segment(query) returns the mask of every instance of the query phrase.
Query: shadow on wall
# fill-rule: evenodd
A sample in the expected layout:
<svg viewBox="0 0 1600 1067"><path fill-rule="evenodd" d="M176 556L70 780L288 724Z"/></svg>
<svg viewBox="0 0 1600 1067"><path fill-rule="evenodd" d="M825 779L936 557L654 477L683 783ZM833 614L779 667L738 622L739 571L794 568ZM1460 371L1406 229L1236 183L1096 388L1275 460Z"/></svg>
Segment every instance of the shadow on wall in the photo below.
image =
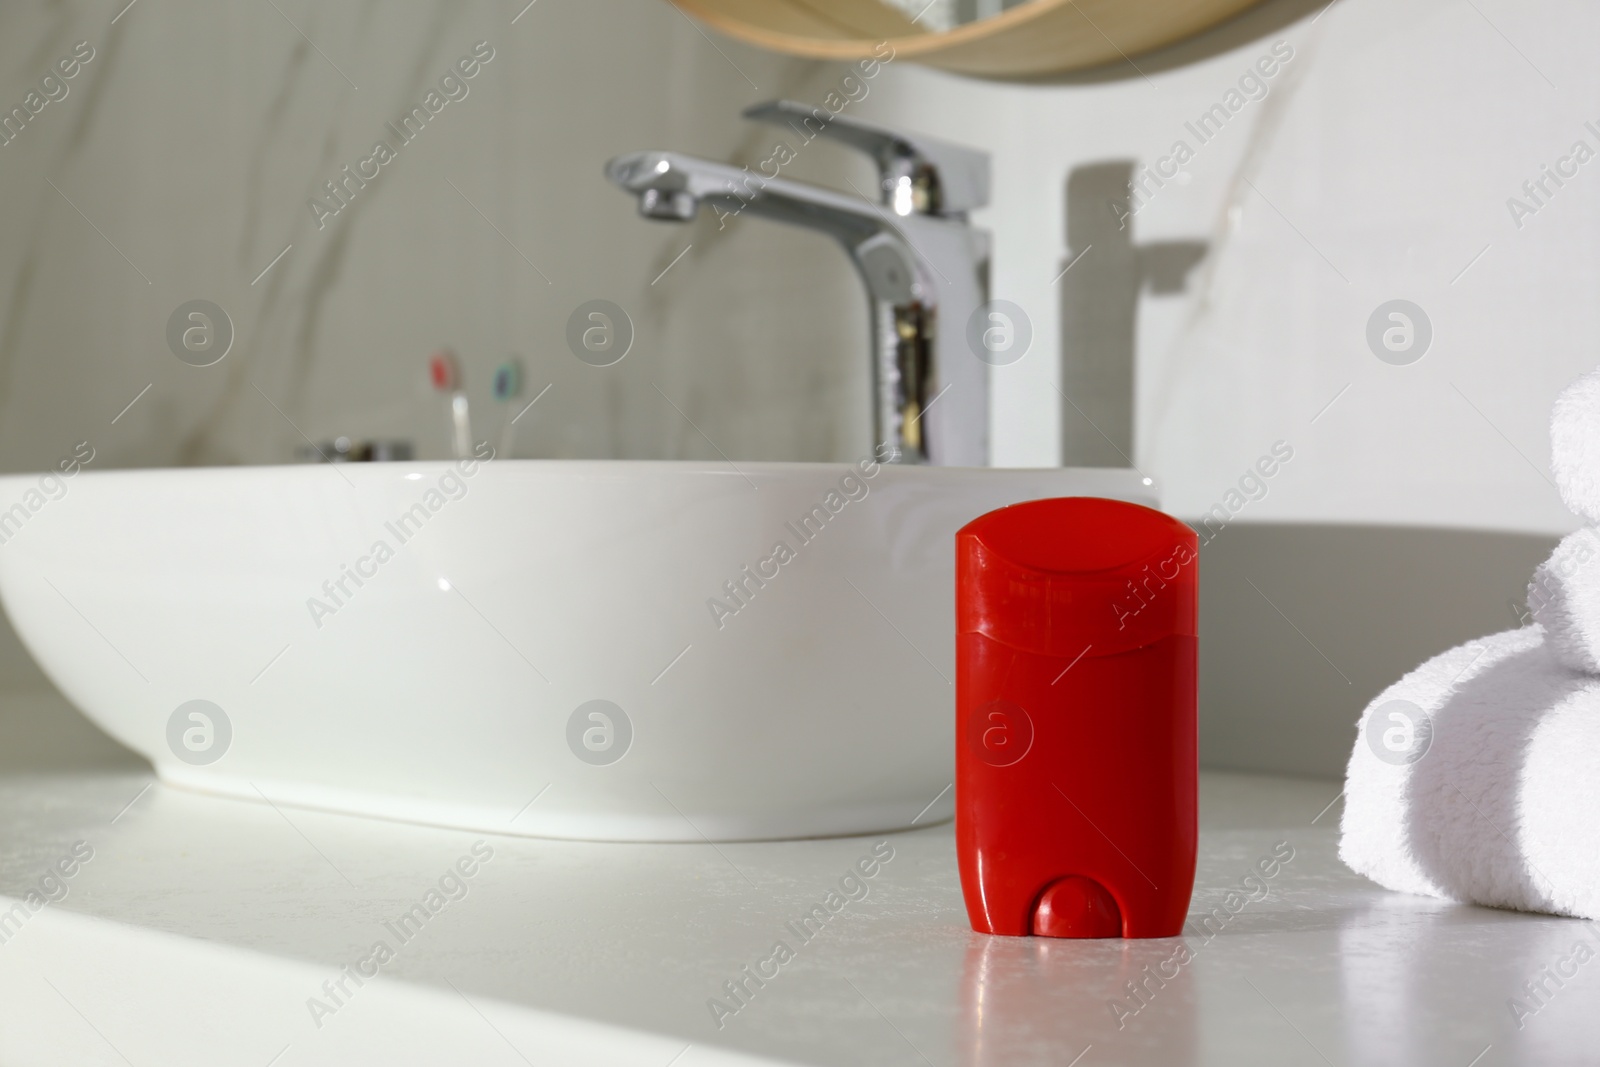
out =
<svg viewBox="0 0 1600 1067"><path fill-rule="evenodd" d="M1233 525L1217 533L1201 550L1200 761L1208 767L1342 777L1362 710L1374 696L1429 657L1468 640L1520 626L1529 577L1556 545L1555 537L1449 529L1293 524Z"/></svg>
<svg viewBox="0 0 1600 1067"><path fill-rule="evenodd" d="M1067 466L1131 467L1134 442L1136 323L1139 297L1145 289L1158 294L1182 293L1189 274L1209 248L1204 241L1181 241L1135 245L1128 211L1134 161L1108 161L1075 167L1066 182L1066 225L1067 255L1063 268L1061 307L1062 387L1066 399L1062 416L1063 462Z"/></svg>

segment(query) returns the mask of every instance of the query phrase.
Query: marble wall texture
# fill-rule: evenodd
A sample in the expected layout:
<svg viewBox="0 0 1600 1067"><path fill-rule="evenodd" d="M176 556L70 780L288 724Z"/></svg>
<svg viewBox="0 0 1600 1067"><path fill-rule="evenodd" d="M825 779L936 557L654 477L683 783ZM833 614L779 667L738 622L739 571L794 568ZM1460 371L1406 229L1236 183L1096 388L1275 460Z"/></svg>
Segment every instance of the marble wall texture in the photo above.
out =
<svg viewBox="0 0 1600 1067"><path fill-rule="evenodd" d="M11 200L0 221L0 465L17 470L49 464L83 438L95 445L95 467L289 462L306 435L412 437L423 455L443 455L448 441L443 407L427 387L426 357L439 344L457 348L481 428L493 428L492 371L511 352L525 359L529 399L548 384L551 390L519 424L518 456L714 458L704 434L737 457L824 459L866 438L863 302L838 253L821 238L763 225L651 224L601 174L606 159L626 151L662 146L754 163L771 137L737 113L764 96L821 97L839 70L716 44L667 4L604 0L581 3L220 3L141 1L133 5L10 3L0 16L4 100L17 102L82 40L94 56L0 153L0 184ZM592 297L613 300L632 317L636 340L625 362L601 372L574 359L563 340L569 313ZM208 299L228 312L236 340L223 362L200 369L174 359L165 334L169 314L189 299ZM835 180L860 166L836 149L817 147L794 164L795 173ZM389 129L433 91L443 105L408 143ZM364 188L341 174L370 158L379 139L395 150ZM476 76L438 85L482 41ZM334 214L324 183L340 179L349 204Z"/></svg>
<svg viewBox="0 0 1600 1067"><path fill-rule="evenodd" d="M529 390L552 389L520 427L518 456L705 457L722 450L744 459L818 459L851 454L867 439L864 304L842 258L822 238L752 220L650 224L599 173L607 157L639 147L670 147L753 165L770 151L775 131L739 120L741 108L776 95L820 101L846 69L762 54L699 28L665 3L191 2L37 3L0 11L0 105L45 102L0 153L0 468L40 468L88 438L99 466L287 462L307 435L406 436L430 456L446 448L445 420L422 368L435 345L459 349L482 426L494 423L488 378L507 352L527 360ZM1129 344L1135 394L1129 457L1165 483L1174 511L1204 513L1276 439L1296 446L1295 471L1250 508L1250 519L1417 523L1557 533L1570 524L1546 482L1545 412L1558 386L1593 362L1596 203L1586 166L1534 202L1524 190L1592 134L1595 69L1579 51L1600 14L1576 2L1540 6L1344 0L1329 10L1302 0L1274 0L1232 27L1125 67L1047 83L998 86L891 62L850 112L985 147L994 154L994 205L976 216L995 233L994 288L1033 317L1034 351L994 376L997 462L1031 466L1078 460L1093 375L1075 408L1052 387ZM335 216L307 206L372 146L481 40L495 57ZM1067 234L1069 176L1123 164L1140 184L1118 249L1104 241L1061 277L1086 244ZM597 296L625 307L637 334L627 361L601 374L573 359L563 339L570 311ZM1070 314L1072 285L1126 285L1128 264L1158 246L1196 247L1209 255L1138 276L1131 323L1085 324ZM223 306L235 328L234 350L214 368L185 366L167 348L167 318L191 298ZM1396 298L1423 308L1433 335L1425 356L1405 367L1379 361L1365 337L1370 316ZM786 170L803 179L863 183L867 166L839 146L816 143ZM55 101L37 86L81 42L92 52ZM1243 81L1265 59L1273 74ZM1194 125L1219 104L1226 118Z"/></svg>
<svg viewBox="0 0 1600 1067"><path fill-rule="evenodd" d="M743 107L779 96L817 103L841 82L845 67L763 54L698 27L663 0L225 0L16 0L0 7L0 110L12 114L0 161L0 471L46 468L88 441L96 468L290 462L308 437L409 437L424 457L447 454L445 407L427 385L425 359L440 344L459 351L481 435L497 427L489 377L509 352L526 361L528 399L550 387L519 425L517 457L817 460L856 456L869 442L865 302L843 256L822 237L751 220L650 223L601 174L612 155L665 147L753 165L771 153L775 131L739 119ZM1163 483L1170 510L1194 519L1222 505L1233 527L1297 525L1307 549L1250 546L1237 565L1280 558L1278 579L1244 572L1305 634L1237 647L1206 752L1215 763L1331 771L1367 690L1459 636L1446 626L1372 648L1372 621L1395 606L1345 604L1338 574L1317 586L1318 556L1371 572L1389 549L1330 546L1319 530L1447 527L1536 540L1509 544L1461 625L1512 624L1518 573L1538 540L1573 528L1548 479L1547 410L1558 388L1597 361L1600 70L1586 55L1600 11L1577 1L1415 0L1272 0L1204 38L1111 69L1028 84L983 83L893 61L865 86L849 113L989 149L995 202L975 218L994 233L993 290L1032 318L1033 349L992 376L995 459L1009 466L1128 460ZM636 336L626 360L604 371L575 360L564 338L574 308L599 297L625 308ZM193 299L218 304L233 323L232 350L212 367L182 363L168 345L168 319ZM1315 755L1250 748L1257 727L1312 689ZM816 143L785 170L799 179L867 187L870 166L839 146ZM1430 338L1400 353L1379 350L1393 300L1419 308ZM1302 657L1304 672L1249 691L1250 661ZM1262 490L1240 479L1281 441L1294 455ZM37 684L19 645L0 641L0 681ZM409 142L389 130L433 91L438 110ZM1448 572L1429 585L1385 584L1417 608L1452 581ZM363 186L343 178L344 167L377 166ZM393 158L369 165L377 140L392 141ZM347 181L338 213L324 183ZM471 79L451 72L479 49ZM1255 632L1223 620L1213 634Z"/></svg>

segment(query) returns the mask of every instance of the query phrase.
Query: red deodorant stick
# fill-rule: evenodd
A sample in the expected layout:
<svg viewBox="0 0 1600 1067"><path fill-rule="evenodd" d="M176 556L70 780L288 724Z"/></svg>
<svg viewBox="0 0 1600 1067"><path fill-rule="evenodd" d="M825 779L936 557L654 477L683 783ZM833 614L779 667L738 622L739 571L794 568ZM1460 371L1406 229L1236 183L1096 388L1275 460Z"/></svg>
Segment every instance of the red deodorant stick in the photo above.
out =
<svg viewBox="0 0 1600 1067"><path fill-rule="evenodd" d="M1147 507L1107 499L1065 498L1023 503L987 513L957 532L956 833L961 881L971 925L981 933L1061 937L1165 937L1180 934L1192 891L1197 851L1197 535L1185 524Z"/></svg>

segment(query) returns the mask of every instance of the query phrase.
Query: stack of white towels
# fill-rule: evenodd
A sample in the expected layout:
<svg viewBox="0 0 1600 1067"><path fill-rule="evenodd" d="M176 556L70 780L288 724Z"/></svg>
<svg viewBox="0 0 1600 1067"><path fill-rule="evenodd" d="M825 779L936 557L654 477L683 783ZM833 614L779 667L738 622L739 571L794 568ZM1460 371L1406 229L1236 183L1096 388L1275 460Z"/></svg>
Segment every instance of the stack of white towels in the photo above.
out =
<svg viewBox="0 0 1600 1067"><path fill-rule="evenodd" d="M1364 714L1347 772L1340 855L1352 869L1390 889L1485 905L1600 919L1600 370L1573 382L1558 398L1552 418L1552 467L1562 499L1587 525L1564 539L1534 574L1528 590L1532 624L1468 643L1429 660L1377 696Z"/></svg>

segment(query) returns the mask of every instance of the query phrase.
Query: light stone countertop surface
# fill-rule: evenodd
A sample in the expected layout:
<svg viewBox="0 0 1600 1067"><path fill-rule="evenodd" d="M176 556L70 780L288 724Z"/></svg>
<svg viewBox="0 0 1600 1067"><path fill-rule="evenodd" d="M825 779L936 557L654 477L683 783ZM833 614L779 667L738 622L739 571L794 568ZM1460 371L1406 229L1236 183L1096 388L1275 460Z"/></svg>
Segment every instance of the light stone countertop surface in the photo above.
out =
<svg viewBox="0 0 1600 1067"><path fill-rule="evenodd" d="M0 913L0 1017L0 1065L86 1064L538 1063L676 1065L778 1062L839 1065L1378 1064L1455 1067L1593 1062L1600 1024L1591 1007L1600 982L1592 924L1471 907L1386 892L1348 871L1337 859L1338 783L1210 773L1203 776L1201 858L1188 932L1180 939L1140 942L984 938L966 927L949 823L897 834L794 842L705 845L595 844L473 834L208 797L162 786L141 770L116 766L0 776ZM893 856L807 941L790 927L874 849ZM779 940L790 948L773 976L739 1006L723 985L772 955ZM1293 852L1271 878L1247 884L1261 859ZM434 908L425 922L397 923L417 903ZM31 910L29 891L61 899ZM377 971L357 986L342 968Z"/></svg>

